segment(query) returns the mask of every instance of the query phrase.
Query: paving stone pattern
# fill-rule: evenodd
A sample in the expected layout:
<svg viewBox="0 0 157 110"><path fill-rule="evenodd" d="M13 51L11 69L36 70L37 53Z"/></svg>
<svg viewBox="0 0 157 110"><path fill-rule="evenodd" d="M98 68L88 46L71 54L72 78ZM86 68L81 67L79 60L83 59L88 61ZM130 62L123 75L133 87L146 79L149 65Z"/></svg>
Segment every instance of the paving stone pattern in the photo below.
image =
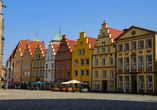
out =
<svg viewBox="0 0 157 110"><path fill-rule="evenodd" d="M57 109L64 110L83 110L81 109L90 110L126 110L124 109L133 110L157 110L157 96L147 95L143 96L138 94L128 94L108 93L79 93L59 92L53 92L49 90L16 90L14 89L10 90L6 90L0 89L0 110L59 110Z"/></svg>

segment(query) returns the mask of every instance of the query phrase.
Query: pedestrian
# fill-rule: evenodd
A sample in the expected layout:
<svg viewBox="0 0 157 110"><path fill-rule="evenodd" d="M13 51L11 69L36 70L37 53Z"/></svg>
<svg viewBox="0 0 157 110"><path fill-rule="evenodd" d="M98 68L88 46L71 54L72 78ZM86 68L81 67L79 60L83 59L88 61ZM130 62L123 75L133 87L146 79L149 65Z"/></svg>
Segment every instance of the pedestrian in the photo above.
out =
<svg viewBox="0 0 157 110"><path fill-rule="evenodd" d="M5 83L4 85L4 91L5 89Z"/></svg>

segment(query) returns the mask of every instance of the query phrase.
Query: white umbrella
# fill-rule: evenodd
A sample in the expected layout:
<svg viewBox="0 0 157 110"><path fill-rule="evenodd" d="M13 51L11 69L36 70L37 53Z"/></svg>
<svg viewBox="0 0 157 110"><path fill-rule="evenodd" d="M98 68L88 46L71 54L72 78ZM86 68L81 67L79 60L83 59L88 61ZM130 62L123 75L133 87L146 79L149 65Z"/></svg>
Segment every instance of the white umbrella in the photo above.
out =
<svg viewBox="0 0 157 110"><path fill-rule="evenodd" d="M64 82L60 83L62 84L66 84L79 83L84 83L79 81L78 81L74 79L72 80L71 80Z"/></svg>
<svg viewBox="0 0 157 110"><path fill-rule="evenodd" d="M63 82L60 84L71 84L68 82Z"/></svg>

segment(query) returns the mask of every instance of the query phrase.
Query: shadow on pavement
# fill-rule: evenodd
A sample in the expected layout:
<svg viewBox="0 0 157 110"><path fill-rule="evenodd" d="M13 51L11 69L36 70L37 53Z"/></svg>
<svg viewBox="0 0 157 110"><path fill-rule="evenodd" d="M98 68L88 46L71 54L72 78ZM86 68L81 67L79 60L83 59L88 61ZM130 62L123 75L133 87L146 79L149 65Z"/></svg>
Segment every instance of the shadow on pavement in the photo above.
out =
<svg viewBox="0 0 157 110"><path fill-rule="evenodd" d="M18 99L16 100L0 100L0 110L20 110L51 110L55 109L68 110L86 109L87 110L103 110L107 109L114 110L120 110L125 109L130 110L149 110L153 109L156 110L157 108L157 101L155 102L146 102L134 101L130 101L112 100L107 100L89 99Z"/></svg>

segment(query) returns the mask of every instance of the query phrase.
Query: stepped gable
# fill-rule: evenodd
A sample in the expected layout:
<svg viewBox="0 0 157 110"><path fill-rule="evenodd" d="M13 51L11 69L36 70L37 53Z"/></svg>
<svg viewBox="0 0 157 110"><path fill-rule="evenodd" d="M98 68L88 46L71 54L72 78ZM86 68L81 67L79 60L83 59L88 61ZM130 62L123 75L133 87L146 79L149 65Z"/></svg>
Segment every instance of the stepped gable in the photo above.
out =
<svg viewBox="0 0 157 110"><path fill-rule="evenodd" d="M26 45L30 45L31 48L37 48L37 45L41 45L42 48L45 48L45 44L43 40L42 42L35 41L21 40L18 46L20 49L21 47L22 57L24 53L26 48Z"/></svg>
<svg viewBox="0 0 157 110"><path fill-rule="evenodd" d="M68 40L69 44L69 45L73 52L75 50L74 46L77 45L77 41L72 40Z"/></svg>
<svg viewBox="0 0 157 110"><path fill-rule="evenodd" d="M94 49L94 47L96 44L96 40L97 40L99 39L89 37L85 37L88 38L88 43L92 44L91 45L91 49Z"/></svg>
<svg viewBox="0 0 157 110"><path fill-rule="evenodd" d="M110 34L111 32L111 38L113 38L113 42L115 43L114 39L118 37L118 36L124 32L124 31L119 30L108 27L109 31Z"/></svg>
<svg viewBox="0 0 157 110"><path fill-rule="evenodd" d="M53 45L53 48L56 56L58 49L59 45L55 44L51 44Z"/></svg>
<svg viewBox="0 0 157 110"><path fill-rule="evenodd" d="M46 57L47 49L46 48L42 48L44 57Z"/></svg>

